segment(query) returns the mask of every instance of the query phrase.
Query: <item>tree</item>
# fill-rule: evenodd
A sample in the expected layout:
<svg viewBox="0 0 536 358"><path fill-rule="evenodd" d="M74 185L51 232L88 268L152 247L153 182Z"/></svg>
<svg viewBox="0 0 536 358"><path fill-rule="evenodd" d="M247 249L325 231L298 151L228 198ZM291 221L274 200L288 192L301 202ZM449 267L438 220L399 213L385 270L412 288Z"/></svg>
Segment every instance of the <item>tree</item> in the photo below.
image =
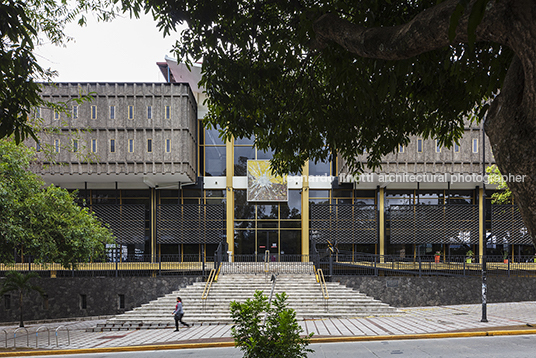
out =
<svg viewBox="0 0 536 358"><path fill-rule="evenodd" d="M0 262L6 263L15 261L14 254L31 256L34 262L43 263L56 262L68 267L79 262L87 262L105 252L105 244L113 242L112 234L89 210L76 204L76 193L70 193L66 190L52 185L44 189L44 182L29 170L31 160L35 158L33 150L17 144L10 140L4 139L0 141Z"/></svg>
<svg viewBox="0 0 536 358"><path fill-rule="evenodd" d="M84 25L86 21L84 13L90 12L96 15L100 20L108 20L114 17L115 13L111 0L80 0L68 2L64 0L0 0L0 72L2 76L0 80L0 139L12 135L17 143L29 136L37 140L34 124L29 116L33 108L38 106L51 107L61 110L61 106L55 105L51 102L43 100L39 94L41 90L38 81L50 81L56 74L53 70L44 68L39 64L34 54L35 47L40 44L43 36L51 42L57 45L64 45L72 39L64 33L64 28L67 23L77 21L80 25Z"/></svg>
<svg viewBox="0 0 536 358"><path fill-rule="evenodd" d="M503 179L502 175L495 164L486 168L486 172L489 178L488 182L491 184L496 184L499 191L492 193L491 200L493 204L507 204L511 203L513 197L511 191L508 187L505 180Z"/></svg>
<svg viewBox="0 0 536 358"><path fill-rule="evenodd" d="M17 292L19 297L20 322L19 327L24 327L23 318L23 296L27 293L33 291L37 291L42 297L46 296L44 290L40 287L31 283L30 280L35 277L39 277L39 275L35 272L24 274L17 271L11 271L6 274L6 278L4 280L2 288L0 290L0 296L13 291Z"/></svg>
<svg viewBox="0 0 536 358"><path fill-rule="evenodd" d="M262 295L262 291L256 291L253 299L248 299L243 303L232 301L230 305L231 316L235 324L230 330L235 341L235 345L245 352L244 357L255 358L273 357L278 358L290 358L307 357L307 352L314 352L306 348L313 333L306 337L299 336L303 331L296 320L296 314L294 310L287 308L285 293L277 294L273 302L269 303L267 297ZM263 322L265 315L267 315L265 325Z"/></svg>
<svg viewBox="0 0 536 358"><path fill-rule="evenodd" d="M526 175L524 182L507 183L517 199L522 215L532 237L536 237L536 93L535 21L536 2L528 0L376 0L353 1L333 0L256 0L227 1L223 0L121 0L124 9L130 9L135 13L152 11L163 32L168 33L179 23L186 22L189 27L183 31L176 47L178 59L186 62L203 59L201 84L205 86L210 111L206 122L224 129L224 136L246 137L254 136L257 147L276 151L272 163L279 172L298 172L306 159L323 160L337 154L343 157L353 172L364 169L357 155L366 153L368 167L376 168L383 156L408 143L411 136L439 139L439 145L449 147L461 137L466 116L474 120L486 119L485 126L498 166L503 174Z"/></svg>

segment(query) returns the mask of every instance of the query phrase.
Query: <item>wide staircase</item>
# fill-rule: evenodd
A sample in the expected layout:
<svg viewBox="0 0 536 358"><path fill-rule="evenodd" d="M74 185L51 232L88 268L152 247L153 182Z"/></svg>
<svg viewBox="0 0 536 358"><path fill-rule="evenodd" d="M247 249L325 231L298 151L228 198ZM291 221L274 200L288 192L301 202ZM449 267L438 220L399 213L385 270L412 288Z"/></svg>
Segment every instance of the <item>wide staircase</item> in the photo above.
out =
<svg viewBox="0 0 536 358"><path fill-rule="evenodd" d="M167 295L121 315L116 316L92 330L117 330L163 328L175 325L172 314L176 301L176 297L181 296L185 313L183 320L188 323L198 325L232 323L229 307L231 301L244 302L247 298L252 298L256 290L262 290L266 296L270 295L272 284L272 273L263 273L253 274L220 274L217 281L212 283L211 288L206 298L202 299L206 283L198 282ZM295 309L298 320L330 318L346 318L401 314L397 309L337 283L326 282L327 294L323 293L314 273L281 273L274 274L276 278L274 294L284 292L288 295L287 303L289 307Z"/></svg>

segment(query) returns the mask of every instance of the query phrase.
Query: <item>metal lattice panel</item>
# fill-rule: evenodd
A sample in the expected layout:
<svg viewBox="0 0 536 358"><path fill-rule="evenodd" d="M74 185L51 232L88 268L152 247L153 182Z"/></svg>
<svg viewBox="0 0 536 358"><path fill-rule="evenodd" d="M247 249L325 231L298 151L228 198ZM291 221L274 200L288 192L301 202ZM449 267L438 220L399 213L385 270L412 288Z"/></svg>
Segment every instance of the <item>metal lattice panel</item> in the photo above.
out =
<svg viewBox="0 0 536 358"><path fill-rule="evenodd" d="M364 244L377 242L377 218L378 214L375 205L333 204L312 204L310 211L310 232L311 238L317 242L329 240L341 243Z"/></svg>
<svg viewBox="0 0 536 358"><path fill-rule="evenodd" d="M157 239L157 243L172 244L178 244L220 243L223 237L224 231L224 209L223 205L188 204L163 204L158 206Z"/></svg>
<svg viewBox="0 0 536 358"><path fill-rule="evenodd" d="M426 243L437 244L477 244L479 241L479 210L477 205L400 205L389 207L390 229L390 242L400 244L422 244Z"/></svg>
<svg viewBox="0 0 536 358"><path fill-rule="evenodd" d="M533 242L522 220L519 208L515 205L492 205L492 212L491 216L492 228L492 233L491 240L496 244L524 244L531 245Z"/></svg>
<svg viewBox="0 0 536 358"><path fill-rule="evenodd" d="M97 204L90 206L92 210L99 219L104 223L108 224L118 244L143 244L145 239L145 205L141 204L125 204L121 205L107 204Z"/></svg>

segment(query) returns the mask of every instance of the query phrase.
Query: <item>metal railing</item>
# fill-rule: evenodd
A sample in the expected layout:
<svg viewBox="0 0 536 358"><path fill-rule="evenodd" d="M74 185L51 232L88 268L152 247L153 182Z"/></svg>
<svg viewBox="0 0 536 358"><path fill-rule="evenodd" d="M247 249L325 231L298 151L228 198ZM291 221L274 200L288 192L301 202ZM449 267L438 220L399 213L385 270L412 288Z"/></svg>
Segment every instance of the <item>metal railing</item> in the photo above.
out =
<svg viewBox="0 0 536 358"><path fill-rule="evenodd" d="M51 346L51 331L55 328L51 328L44 326L39 326L33 333L33 328L19 327L12 330L1 329L4 333L4 347L8 349L8 341L13 340L13 348L21 347L17 345L17 338L23 339L26 335L26 347L30 347L30 335L35 333L35 348L39 348L39 333L45 331L47 332L48 342L48 346ZM67 332L67 345L70 345L70 332L68 328L63 325L59 325L55 330L56 342L56 346L59 346L59 333L62 330ZM17 334L22 331L25 331L21 335ZM11 338L8 337L12 334Z"/></svg>
<svg viewBox="0 0 536 358"><path fill-rule="evenodd" d="M316 269L315 267L315 276L317 281L320 285L323 298L324 298L325 308L326 312L328 309L328 305L329 295L324 275L322 269L320 268Z"/></svg>

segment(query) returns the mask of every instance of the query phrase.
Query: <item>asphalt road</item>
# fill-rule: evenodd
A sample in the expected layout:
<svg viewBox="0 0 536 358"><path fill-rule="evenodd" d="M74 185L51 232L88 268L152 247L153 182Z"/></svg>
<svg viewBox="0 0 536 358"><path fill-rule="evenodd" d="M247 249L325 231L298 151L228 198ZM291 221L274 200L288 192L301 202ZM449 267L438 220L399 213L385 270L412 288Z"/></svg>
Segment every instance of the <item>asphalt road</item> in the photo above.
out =
<svg viewBox="0 0 536 358"><path fill-rule="evenodd" d="M506 357L521 358L532 358L536 356L536 335L522 335L520 336L502 336L486 337L403 340L360 342L314 344L309 347L316 351L307 356L311 358L351 357L368 358L395 358L404 357L419 358L430 357L439 358L443 357L448 358L456 357L471 358L502 358ZM146 357L155 358L189 357L196 358L243 358L242 352L235 348L202 348L194 349L151 351L64 355L60 357L77 358L142 358ZM55 355L42 357L59 357Z"/></svg>

